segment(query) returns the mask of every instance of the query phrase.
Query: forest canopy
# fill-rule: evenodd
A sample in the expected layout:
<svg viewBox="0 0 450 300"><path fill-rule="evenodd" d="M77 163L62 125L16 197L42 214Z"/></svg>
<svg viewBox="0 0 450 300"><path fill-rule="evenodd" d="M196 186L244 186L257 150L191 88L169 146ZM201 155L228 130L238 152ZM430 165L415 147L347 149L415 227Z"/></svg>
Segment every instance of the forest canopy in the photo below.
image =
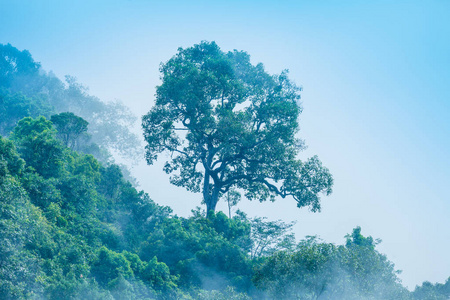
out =
<svg viewBox="0 0 450 300"><path fill-rule="evenodd" d="M53 115L64 113L72 113L89 123L89 129L85 134L79 137L78 141L70 146L76 150L95 155L99 159L104 162L113 159L109 152L113 151L122 157L131 161L139 159L142 152L139 139L131 130L136 119L127 107L118 102L106 103L88 93L88 89L81 84L73 77L67 75L64 82L53 74L42 69L41 65L35 61L27 50L21 51L9 44L5 45L0 44L0 121L0 135L7 137L19 120L25 117L32 117L45 116L48 120ZM61 127L58 135L68 135ZM55 120L55 125L60 126L59 122ZM72 143L75 141L71 140L66 142Z"/></svg>

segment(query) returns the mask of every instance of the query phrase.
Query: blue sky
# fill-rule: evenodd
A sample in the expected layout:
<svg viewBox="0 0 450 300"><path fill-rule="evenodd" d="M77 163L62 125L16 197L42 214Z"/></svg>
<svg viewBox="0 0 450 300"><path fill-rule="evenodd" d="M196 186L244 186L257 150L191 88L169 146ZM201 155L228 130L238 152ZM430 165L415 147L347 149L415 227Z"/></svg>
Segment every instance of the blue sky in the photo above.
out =
<svg viewBox="0 0 450 300"><path fill-rule="evenodd" d="M293 201L282 199L274 203L257 203L241 202L240 208L253 215L298 222L295 229L298 238L316 233L328 242L343 243L343 236L359 225L364 234L383 239L378 248L403 271L401 278L410 289L425 280L443 282L450 274L450 217L450 197L447 190L450 186L450 25L448 1L339 1L136 1L42 1L0 0L0 43L9 43L20 49L28 49L45 70L51 70L60 78L69 73L90 88L91 93L106 101L120 99L138 115L143 115L153 104L155 88L159 81L158 65L171 57L179 46L188 47L203 40L216 41L223 50L246 50L254 63L262 62L270 73L278 73L289 68L291 78L305 89L302 93L303 110L300 135L309 147L300 157L318 155L335 177L334 194L322 200L323 210L318 214L296 209ZM156 202L172 206L176 214L187 215L201 197L170 186L159 165L148 167L144 162L133 170L142 186Z"/></svg>

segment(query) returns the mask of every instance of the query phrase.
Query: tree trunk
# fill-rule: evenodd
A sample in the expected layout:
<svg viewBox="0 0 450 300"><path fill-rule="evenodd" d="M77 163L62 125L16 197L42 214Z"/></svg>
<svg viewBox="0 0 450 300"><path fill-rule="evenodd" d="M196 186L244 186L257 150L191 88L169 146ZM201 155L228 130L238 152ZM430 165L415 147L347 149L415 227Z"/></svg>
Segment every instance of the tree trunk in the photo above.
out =
<svg viewBox="0 0 450 300"><path fill-rule="evenodd" d="M229 219L231 219L231 209L230 200L230 196L228 192L227 195L227 199L229 214Z"/></svg>
<svg viewBox="0 0 450 300"><path fill-rule="evenodd" d="M213 214L215 213L216 206L219 199L220 188L214 186L212 192L213 193L208 193L207 197L208 198L204 199L206 204L207 210L207 216L209 217Z"/></svg>
<svg viewBox="0 0 450 300"><path fill-rule="evenodd" d="M210 180L209 182L210 177L208 172L205 172L205 174L203 186L203 199L206 205L207 209L207 215L209 215L209 211L213 208L211 208L211 204L210 185Z"/></svg>

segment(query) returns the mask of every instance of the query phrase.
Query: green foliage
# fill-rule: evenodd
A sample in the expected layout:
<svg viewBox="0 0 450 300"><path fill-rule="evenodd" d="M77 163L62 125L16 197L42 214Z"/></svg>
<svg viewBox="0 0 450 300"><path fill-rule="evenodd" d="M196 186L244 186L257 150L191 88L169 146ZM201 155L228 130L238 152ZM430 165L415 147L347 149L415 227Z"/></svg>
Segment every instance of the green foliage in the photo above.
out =
<svg viewBox="0 0 450 300"><path fill-rule="evenodd" d="M389 299L409 299L409 293L401 284L393 265L386 257L375 250L375 245L371 237L363 237L360 233L360 227L354 229L352 237L347 240L346 246L341 246L320 242L314 236L299 243L295 252L278 252L264 260L257 268L253 280L256 286L267 291L271 299Z"/></svg>
<svg viewBox="0 0 450 300"><path fill-rule="evenodd" d="M413 299L418 300L446 300L450 298L450 276L444 284L438 283L433 284L427 281L423 282L422 286L416 286L416 287L412 294L413 295Z"/></svg>
<svg viewBox="0 0 450 300"><path fill-rule="evenodd" d="M10 141L5 139L0 136L0 178L2 178L8 174L15 176L17 176L21 174L24 168L25 163L23 159L19 155L16 151L14 144Z"/></svg>
<svg viewBox="0 0 450 300"><path fill-rule="evenodd" d="M347 236L347 240L345 248L341 256L341 260L346 271L350 276L350 282L356 286L361 296L368 295L376 299L382 298L387 299L401 299L405 298L406 290L401 286L400 281L397 275L400 272L395 271L394 264L388 260L386 256L376 251L375 247L377 243L381 242L380 240L374 241L372 237L365 237L360 234L362 228L358 227L353 230L351 236Z"/></svg>
<svg viewBox="0 0 450 300"><path fill-rule="evenodd" d="M28 118L21 120L11 136L13 142L0 137L1 178L0 205L1 210L0 237L6 246L2 248L0 270L2 281L0 298L9 299L43 297L50 299L63 299L83 297L121 299L135 298L140 299L174 297L178 294L177 277L173 275L167 265L154 258L144 261L133 252L147 237L148 233L171 214L171 209L157 206L145 193L136 191L129 182L124 181L120 167L114 165L102 166L93 156L73 152L57 141L52 123L42 117L36 119ZM40 150L41 144L33 144L39 138L59 148L62 155L54 157ZM44 168L43 163L58 158L60 170ZM22 268L27 273L12 272L17 268ZM14 144L18 145L19 155ZM35 149L34 154L29 148ZM11 186L16 188L5 189Z"/></svg>
<svg viewBox="0 0 450 300"><path fill-rule="evenodd" d="M277 299L331 299L335 298L356 299L410 299L411 295L400 284L392 263L375 250L377 241L362 235L359 226L348 236L345 246L323 243L314 238L310 238L294 246L289 224L278 221L268 221L263 218L249 219L239 210L234 218L229 218L222 212L206 215L205 211L195 210L190 218L172 217L170 208L158 206L143 192L138 192L124 177L117 165L101 165L93 156L77 153L61 145L64 154L61 158L62 171L43 175L42 169L26 166L41 158L22 160L21 155L27 155L22 142L48 131L48 140L55 140L52 125L43 118L23 120L10 138L19 145L20 155L12 142L0 137L0 149L3 174L0 183L0 298L5 299L201 299L263 299L267 297ZM448 285L433 285L425 283L414 292L415 299L442 299Z"/></svg>
<svg viewBox="0 0 450 300"><path fill-rule="evenodd" d="M9 45L0 45L0 134L5 135L12 131L8 139L0 136L0 299L237 299L364 299L447 299L449 295L449 279L444 285L425 282L411 294L401 286L392 263L375 249L378 241L363 236L359 227L354 229L343 247L325 243L311 237L295 246L290 224L258 218L250 219L238 210L232 219L221 212L207 214L197 208L189 218L173 216L171 208L158 205L145 193L136 189L120 166L106 162L107 155L83 133L86 123L73 114L58 114L51 123L47 118L54 113L72 111L87 119L93 142L105 142L111 149L120 144L124 152L132 143L124 130L130 115L117 104L103 104L72 78L67 78L67 86L50 74L45 73L27 51L20 51ZM297 190L302 198L299 204L318 209L317 193L330 191L331 177L316 158L303 162L293 159L296 121L300 109L296 103L298 89L291 85L285 74L270 77L260 65L252 67L247 54L240 52L222 53L215 44L204 43L182 51L161 68L164 75L163 85L158 88L158 104L154 110L161 109L166 117L178 111L172 109L175 99L188 118L181 121L200 130L187 133L186 153L196 155L204 150L193 146L200 136L206 137L205 148L211 143L216 152L212 157L213 170L223 165L223 185L219 195L230 195L230 206L239 199L236 187L246 192L249 198L272 197L278 191L257 182L265 171L282 193ZM188 161L177 156L165 170L178 172L177 182L193 190L199 190L202 173L185 167ZM156 128L162 134L172 134L178 125L165 118ZM256 176L235 181L229 180L239 174ZM212 196L216 183L210 173L210 191ZM265 152L272 161L259 162ZM167 141L177 143L171 136L160 136ZM111 126L115 137L104 131ZM68 131L70 137L61 143ZM78 121L82 126L73 128ZM304 189L296 190L303 183Z"/></svg>
<svg viewBox="0 0 450 300"><path fill-rule="evenodd" d="M39 174L45 178L58 177L64 168L65 151L59 141L55 139L56 132L51 122L42 117L35 119L27 117L22 119L14 129L12 136L13 141L15 142L22 157L30 167L34 168Z"/></svg>
<svg viewBox="0 0 450 300"><path fill-rule="evenodd" d="M58 136L64 143L68 147L72 149L76 146L78 138L87 131L88 126L88 122L82 118L77 116L70 112L64 112L59 114L51 116L51 121L55 126L58 132Z"/></svg>
<svg viewBox="0 0 450 300"><path fill-rule="evenodd" d="M51 112L51 107L44 101L42 97L30 98L20 93L11 94L9 91L4 88L0 88L0 120L4 120L0 124L0 135L6 136L12 130L19 120L25 117L31 116L32 117L36 117L40 115L47 115Z"/></svg>
<svg viewBox="0 0 450 300"><path fill-rule="evenodd" d="M53 204L57 205L61 205L63 201L62 196L60 191L57 187L58 183L58 180L54 178L45 179L40 175L36 173L32 172L26 172L22 178L21 177L21 182L24 188L27 192L29 197L33 204L45 210L49 205Z"/></svg>
<svg viewBox="0 0 450 300"><path fill-rule="evenodd" d="M346 235L346 247L349 248L362 247L370 249L374 249L376 244L380 243L381 241L380 240L374 241L372 237L364 237L361 233L361 229L358 225L358 227L354 228L351 235Z"/></svg>
<svg viewBox="0 0 450 300"><path fill-rule="evenodd" d="M105 103L87 93L87 89L77 82L75 78L67 76L65 83L51 73L47 73L41 68L40 64L35 62L28 50L20 51L9 44L5 45L0 44L0 121L0 135L6 136L21 118L28 117L36 118L41 115L49 119L51 115L60 114L54 120L59 130L59 136L63 139L65 144L83 152L93 154L102 161L106 161L110 156L104 152L111 150L121 154L123 158L136 159L141 153L139 139L130 130L136 119L127 107L117 102L111 103ZM87 127L85 122L89 122L88 135L82 134Z"/></svg>
<svg viewBox="0 0 450 300"><path fill-rule="evenodd" d="M308 207L313 211L320 210L319 193L330 194L333 181L328 169L322 166L317 156L303 162L295 157L303 148L303 143L295 137L299 129L298 120L301 109L299 105L299 89L288 79L286 71L272 76L266 73L262 64L252 66L248 53L236 51L225 53L214 43L203 42L190 48L182 49L160 68L162 84L157 87L156 103L149 113L143 117L142 125L146 142L146 160L150 165L156 160L159 153L166 151L174 158L166 163L164 170L168 173L172 173L171 182L193 192L202 192L207 211L214 211L219 198L235 187L244 190L247 198L262 201L267 199L274 200L276 196L286 197L291 196L296 200L298 207Z"/></svg>
<svg viewBox="0 0 450 300"><path fill-rule="evenodd" d="M43 274L39 267L42 260L42 255L47 257L52 255L51 251L45 244L50 243L48 233L50 229L45 219L39 211L29 201L24 190L20 187L20 183L12 177L8 175L0 180L0 290L0 299L17 299L30 298L32 293L39 294L43 292L43 285L40 280Z"/></svg>
<svg viewBox="0 0 450 300"><path fill-rule="evenodd" d="M131 268L130 263L122 254L109 250L105 247L100 247L97 257L92 266L91 272L99 284L103 286L107 286L112 280L118 278L120 274L125 279L133 277L133 272Z"/></svg>
<svg viewBox="0 0 450 300"><path fill-rule="evenodd" d="M162 262L158 262L156 257L153 257L145 266L140 276L144 281L148 283L156 290L167 292L169 292L177 287L173 281L176 279L170 275L170 271L167 265Z"/></svg>
<svg viewBox="0 0 450 300"><path fill-rule="evenodd" d="M28 87L31 83L26 80L34 76L37 76L40 68L40 64L33 61L31 54L27 50L21 51L14 47L9 44L5 45L0 44L0 80L1 86L10 86L15 88L18 83L17 81L24 81L22 83Z"/></svg>
<svg viewBox="0 0 450 300"><path fill-rule="evenodd" d="M71 152L68 158L70 163L66 167L70 173L79 177L83 177L87 180L93 183L98 184L101 180L102 175L101 172L103 167L92 155L86 154L79 154L75 152Z"/></svg>
<svg viewBox="0 0 450 300"><path fill-rule="evenodd" d="M123 176L119 166L115 165L110 165L105 168L101 168L102 176L102 180L100 184L99 189L106 195L110 198L114 198L117 197L118 192L118 188L123 178Z"/></svg>
<svg viewBox="0 0 450 300"><path fill-rule="evenodd" d="M251 257L254 258L271 255L277 251L292 249L295 243L295 238L292 232L291 234L292 227L295 223L291 223L287 224L280 220L274 221L266 221L266 218L257 217L250 220L252 229L251 234L252 242L251 253Z"/></svg>
<svg viewBox="0 0 450 300"><path fill-rule="evenodd" d="M31 138L35 137L41 134L48 134L49 138L53 138L56 134L56 130L53 128L53 124L44 117L41 116L35 119L31 118L32 117L27 117L21 120L14 129L12 139L20 143L22 141Z"/></svg>
<svg viewBox="0 0 450 300"><path fill-rule="evenodd" d="M212 226L216 232L222 236L227 240L240 247L245 252L249 251L251 243L252 243L250 233L253 228L251 223L247 220L238 216L233 218L228 218L223 212L219 212L215 214L210 216L209 226ZM203 218L198 214L193 217L199 221Z"/></svg>
<svg viewBox="0 0 450 300"><path fill-rule="evenodd" d="M252 299L252 298L245 294L236 292L234 288L232 287L228 287L223 291L214 290L210 291L201 290L195 295L195 299L202 300L248 300Z"/></svg>
<svg viewBox="0 0 450 300"><path fill-rule="evenodd" d="M99 201L93 184L90 179L83 176L68 176L61 179L58 186L59 191L66 200L63 204L63 206L66 210L73 211L83 216L85 216L92 212L96 207L97 202Z"/></svg>
<svg viewBox="0 0 450 300"><path fill-rule="evenodd" d="M251 263L246 254L248 249L250 228L248 223L244 224L240 219L228 219L223 213L219 212L208 219L198 214L188 219L177 218L167 219L157 227L155 231L150 234L146 242L142 244L141 257L148 259L155 256L170 267L179 278L179 286L185 288L206 286L210 289L222 289L231 284L241 290L248 290L250 286Z"/></svg>

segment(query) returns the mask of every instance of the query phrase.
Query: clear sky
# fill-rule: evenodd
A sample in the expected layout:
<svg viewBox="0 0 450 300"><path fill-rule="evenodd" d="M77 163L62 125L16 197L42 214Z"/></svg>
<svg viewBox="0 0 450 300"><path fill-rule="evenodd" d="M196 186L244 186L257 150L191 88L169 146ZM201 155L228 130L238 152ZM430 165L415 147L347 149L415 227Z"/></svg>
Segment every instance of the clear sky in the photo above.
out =
<svg viewBox="0 0 450 300"><path fill-rule="evenodd" d="M154 100L155 87L159 82L158 64L169 59L179 46L188 47L203 40L214 41L225 51L236 49L248 51L254 63L262 62L270 73L278 73L289 68L291 79L303 87L302 98L304 110L300 120L301 136L309 147L301 156L306 157L317 154L335 177L334 193L322 201L323 211L315 214L296 208L293 200L281 199L274 203L257 203L241 202L240 208L250 214L288 221L297 220L295 229L297 238L317 234L327 242L344 243L344 236L359 224L363 234L384 240L378 248L404 272L400 275L404 284L411 288L425 280L444 282L450 273L450 91L450 1L443 1L233 1L168 1L122 0L94 1L0 0L0 43L10 43L21 50L28 49L45 70L52 71L61 78L68 73L90 88L91 93L106 101L120 99L140 116L149 110ZM192 208L200 203L200 194L192 194L171 186L160 165L148 166L143 162L134 171L143 188L158 203L171 206L177 214L187 216Z"/></svg>

